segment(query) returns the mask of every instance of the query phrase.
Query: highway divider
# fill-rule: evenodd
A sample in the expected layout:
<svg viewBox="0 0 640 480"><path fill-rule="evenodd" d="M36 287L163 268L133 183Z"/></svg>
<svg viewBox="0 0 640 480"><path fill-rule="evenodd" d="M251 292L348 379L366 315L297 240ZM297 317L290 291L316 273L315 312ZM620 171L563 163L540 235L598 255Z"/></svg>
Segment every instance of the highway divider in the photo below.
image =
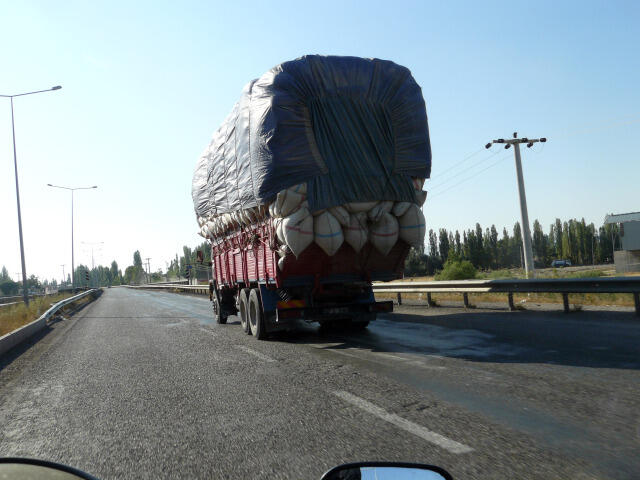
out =
<svg viewBox="0 0 640 480"><path fill-rule="evenodd" d="M0 337L0 356L31 337L46 327L52 318L65 307L69 306L90 295L94 299L98 297L102 293L102 289L92 289L68 298L54 304L43 314L36 320Z"/></svg>

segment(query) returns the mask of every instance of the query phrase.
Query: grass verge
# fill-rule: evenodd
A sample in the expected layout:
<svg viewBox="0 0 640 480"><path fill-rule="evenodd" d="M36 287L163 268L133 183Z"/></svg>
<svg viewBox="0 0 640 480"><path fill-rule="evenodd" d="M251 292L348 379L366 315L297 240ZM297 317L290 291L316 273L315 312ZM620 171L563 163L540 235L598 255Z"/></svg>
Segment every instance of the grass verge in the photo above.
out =
<svg viewBox="0 0 640 480"><path fill-rule="evenodd" d="M5 307L0 307L0 337L17 329L39 318L51 305L71 296L71 293L60 294L35 298L30 301L28 307L21 303Z"/></svg>

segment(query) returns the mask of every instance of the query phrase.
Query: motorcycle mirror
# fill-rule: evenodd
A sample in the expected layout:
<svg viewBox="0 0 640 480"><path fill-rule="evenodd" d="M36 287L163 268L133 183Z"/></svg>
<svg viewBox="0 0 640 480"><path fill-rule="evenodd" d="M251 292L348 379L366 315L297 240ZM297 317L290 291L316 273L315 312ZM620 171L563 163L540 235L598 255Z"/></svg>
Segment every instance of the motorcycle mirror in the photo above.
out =
<svg viewBox="0 0 640 480"><path fill-rule="evenodd" d="M59 480L75 480L79 479L88 480L98 480L97 478L70 466L36 459L20 458L0 458L0 478L5 478L15 480L44 479Z"/></svg>
<svg viewBox="0 0 640 480"><path fill-rule="evenodd" d="M321 478L321 480L389 480L403 478L408 478L416 480L453 480L450 474L440 467L431 465L411 463L393 462L360 462L356 463L350 463L337 466L326 472Z"/></svg>

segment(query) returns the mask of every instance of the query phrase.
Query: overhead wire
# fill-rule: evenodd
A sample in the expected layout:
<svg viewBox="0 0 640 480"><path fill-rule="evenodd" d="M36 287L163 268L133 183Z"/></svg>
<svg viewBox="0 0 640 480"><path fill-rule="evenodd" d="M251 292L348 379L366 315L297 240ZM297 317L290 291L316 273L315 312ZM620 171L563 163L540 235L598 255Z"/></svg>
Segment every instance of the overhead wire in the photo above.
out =
<svg viewBox="0 0 640 480"><path fill-rule="evenodd" d="M467 181L475 178L479 175L502 162L503 161L511 157L511 154L508 154L481 170L466 178L451 186L443 191L439 192L436 194L428 197L431 201L435 197L437 198L452 189Z"/></svg>
<svg viewBox="0 0 640 480"><path fill-rule="evenodd" d="M470 154L466 157L460 161L450 166L445 170L444 171L439 173L439 176L442 176L459 165L465 162L484 150L485 149L481 148L480 149Z"/></svg>
<svg viewBox="0 0 640 480"><path fill-rule="evenodd" d="M468 168L458 172L446 179L438 183L434 186L430 186L430 191L436 190L449 183L456 178L466 173L470 173ZM468 167L472 169L480 165L494 157L500 153L500 150L496 150L483 159L473 165Z"/></svg>

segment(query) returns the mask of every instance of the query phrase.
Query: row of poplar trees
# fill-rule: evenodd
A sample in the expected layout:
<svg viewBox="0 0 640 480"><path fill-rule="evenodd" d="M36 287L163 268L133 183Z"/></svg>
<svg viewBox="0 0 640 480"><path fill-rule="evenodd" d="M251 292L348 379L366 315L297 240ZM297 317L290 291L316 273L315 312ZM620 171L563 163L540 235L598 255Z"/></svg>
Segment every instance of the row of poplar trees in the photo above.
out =
<svg viewBox="0 0 640 480"><path fill-rule="evenodd" d="M474 229L461 231L429 230L427 241L427 252L412 250L407 261L405 271L406 275L431 275L442 267L449 258L469 260L476 268L484 270L519 267L523 265L522 234L521 225L517 221L510 233L505 227L500 235L494 224L484 230L478 222ZM548 267L553 259L568 259L575 265L601 264L612 262L613 245L619 249L620 242L617 224L606 224L597 229L593 223L587 225L584 219L573 219L563 222L557 218L546 233L538 220L534 220L532 232L532 247L536 268Z"/></svg>

